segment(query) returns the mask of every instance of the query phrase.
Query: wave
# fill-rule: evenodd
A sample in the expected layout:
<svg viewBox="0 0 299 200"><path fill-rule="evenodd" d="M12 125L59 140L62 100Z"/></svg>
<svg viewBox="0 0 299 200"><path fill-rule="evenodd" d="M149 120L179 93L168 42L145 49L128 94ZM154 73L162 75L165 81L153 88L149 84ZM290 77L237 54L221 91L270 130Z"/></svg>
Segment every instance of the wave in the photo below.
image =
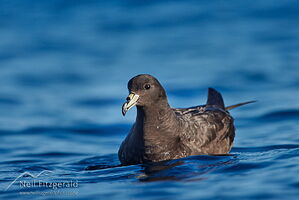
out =
<svg viewBox="0 0 299 200"><path fill-rule="evenodd" d="M295 120L299 120L299 109L295 108L293 109L283 109L275 111L271 111L264 114L256 118L253 118L258 122L260 121L265 122L275 122L280 121Z"/></svg>

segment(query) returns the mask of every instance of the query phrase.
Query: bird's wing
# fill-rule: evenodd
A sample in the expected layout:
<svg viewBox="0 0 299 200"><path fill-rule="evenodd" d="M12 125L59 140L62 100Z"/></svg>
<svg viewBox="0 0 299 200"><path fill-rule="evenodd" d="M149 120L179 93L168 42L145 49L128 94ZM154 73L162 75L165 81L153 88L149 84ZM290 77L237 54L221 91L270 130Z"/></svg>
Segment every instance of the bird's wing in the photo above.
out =
<svg viewBox="0 0 299 200"><path fill-rule="evenodd" d="M181 122L182 130L180 134L180 138L183 144L193 151L197 151L197 153L201 153L210 154L215 153L215 154L224 152L229 151L231 146L234 139L234 130L233 119L228 112L223 110L219 108L214 108L203 106L194 107L185 109L174 109L174 111L177 115Z"/></svg>

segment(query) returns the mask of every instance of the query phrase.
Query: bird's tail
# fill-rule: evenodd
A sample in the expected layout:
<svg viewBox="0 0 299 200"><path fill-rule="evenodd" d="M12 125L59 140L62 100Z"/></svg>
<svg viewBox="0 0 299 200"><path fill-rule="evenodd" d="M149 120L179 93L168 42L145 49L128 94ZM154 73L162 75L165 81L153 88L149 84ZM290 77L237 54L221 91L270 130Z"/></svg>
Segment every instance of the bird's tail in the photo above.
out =
<svg viewBox="0 0 299 200"><path fill-rule="evenodd" d="M244 105L256 102L255 100L253 101L249 101L237 104L226 107L225 106L225 110L230 110Z"/></svg>
<svg viewBox="0 0 299 200"><path fill-rule="evenodd" d="M230 110L244 105L256 102L257 101L249 101L233 105L226 107L225 108L224 102L222 96L219 92L212 88L209 88L208 91L208 95L207 104L206 102L207 107L215 107L220 108L224 110Z"/></svg>
<svg viewBox="0 0 299 200"><path fill-rule="evenodd" d="M225 109L224 102L222 96L219 92L212 88L208 88L208 97L206 105L208 107L215 107L220 108L224 110Z"/></svg>

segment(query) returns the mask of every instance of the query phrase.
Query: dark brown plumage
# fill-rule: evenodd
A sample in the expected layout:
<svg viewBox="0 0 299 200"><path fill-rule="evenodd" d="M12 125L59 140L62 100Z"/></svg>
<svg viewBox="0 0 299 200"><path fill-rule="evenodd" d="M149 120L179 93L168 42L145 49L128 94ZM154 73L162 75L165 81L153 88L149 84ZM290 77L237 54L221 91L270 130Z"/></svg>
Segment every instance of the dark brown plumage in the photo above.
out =
<svg viewBox="0 0 299 200"><path fill-rule="evenodd" d="M143 74L133 77L128 83L128 89L130 94L127 99L127 101L123 106L123 115L133 106L137 105L137 114L136 121L126 138L122 143L118 152L119 158L122 164L135 164L149 162L153 162L165 160L176 159L193 155L210 154L227 154L231 149L233 144L235 133L234 122L233 118L225 108L221 94L209 87L207 104L202 106L197 106L189 108L177 109L171 108L168 103L166 93L158 80L150 75Z"/></svg>

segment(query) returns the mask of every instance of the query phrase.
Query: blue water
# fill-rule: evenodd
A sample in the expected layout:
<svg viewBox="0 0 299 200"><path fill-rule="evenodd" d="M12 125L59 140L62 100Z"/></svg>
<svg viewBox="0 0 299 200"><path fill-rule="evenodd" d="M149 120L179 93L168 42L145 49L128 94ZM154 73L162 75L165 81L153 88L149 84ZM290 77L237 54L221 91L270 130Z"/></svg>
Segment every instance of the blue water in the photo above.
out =
<svg viewBox="0 0 299 200"><path fill-rule="evenodd" d="M0 5L0 193L0 199L171 199L185 200L200 199L299 199L299 8L299 2L295 0L231 1L153 1L96 1L88 0L60 1L8 1L1 0ZM148 73L157 77L166 89L172 107L185 107L204 104L208 87L215 87L223 94L226 105L257 99L258 103L231 110L237 129L234 147L230 156L194 156L178 160L142 165L120 166L117 156L118 147L126 135L135 119L136 109L130 110L125 118L121 114L121 106L127 95L126 82L133 76L140 73ZM34 180L49 183L76 182L70 187L57 188L35 185L21 185L21 181L30 183ZM43 173L35 178L26 174L11 184L18 176L26 172L34 176Z"/></svg>

